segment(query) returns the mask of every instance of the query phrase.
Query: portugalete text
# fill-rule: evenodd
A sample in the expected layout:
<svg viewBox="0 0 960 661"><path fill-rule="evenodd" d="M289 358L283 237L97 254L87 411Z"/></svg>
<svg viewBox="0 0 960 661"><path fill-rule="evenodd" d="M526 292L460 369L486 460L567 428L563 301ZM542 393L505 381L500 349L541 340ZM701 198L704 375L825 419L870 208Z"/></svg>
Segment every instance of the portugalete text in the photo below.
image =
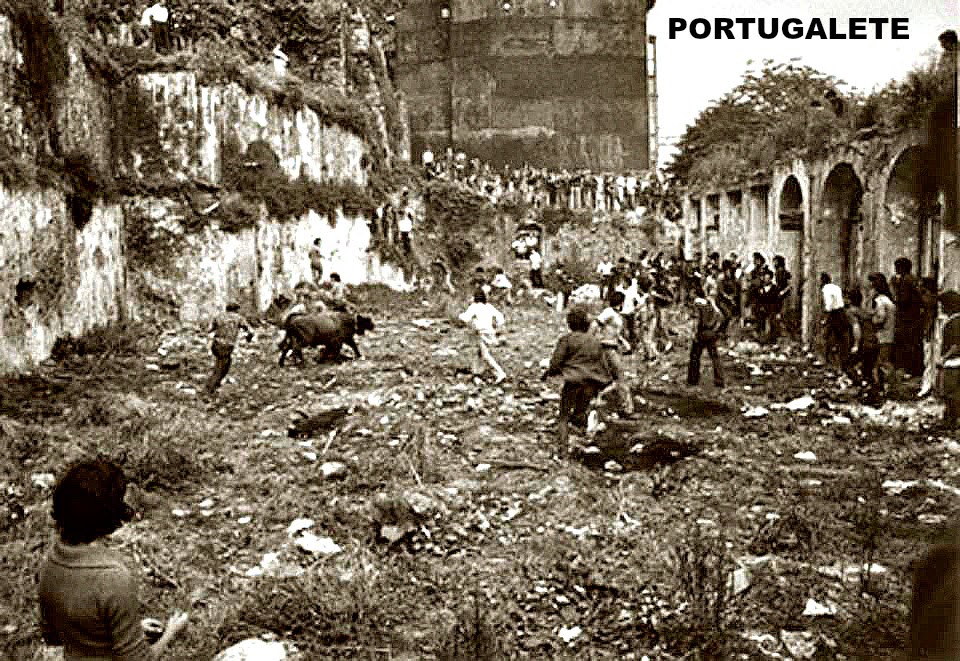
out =
<svg viewBox="0 0 960 661"><path fill-rule="evenodd" d="M806 22L798 18L712 18L696 18L689 21L683 18L669 18L669 38L674 40L679 33L688 32L694 39L748 39L757 35L763 39L773 39L781 35L788 39L822 39L827 40L864 39L908 39L908 18L850 18L846 21L830 18L826 23L817 17Z"/></svg>

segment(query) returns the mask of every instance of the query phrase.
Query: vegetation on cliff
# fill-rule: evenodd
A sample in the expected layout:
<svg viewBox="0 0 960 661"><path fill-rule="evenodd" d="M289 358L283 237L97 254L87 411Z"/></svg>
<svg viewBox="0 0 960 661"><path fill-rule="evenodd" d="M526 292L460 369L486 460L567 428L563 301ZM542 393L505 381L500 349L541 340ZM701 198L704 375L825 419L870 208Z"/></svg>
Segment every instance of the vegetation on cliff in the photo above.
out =
<svg viewBox="0 0 960 661"><path fill-rule="evenodd" d="M706 108L678 142L679 153L667 169L673 182L683 185L695 182L727 181L746 176L794 156L819 156L834 146L874 132L923 127L936 103L949 87L947 72L931 57L927 63L914 69L901 81L893 81L870 95L842 91L844 81L800 63L776 64L766 59L759 70L748 70L739 85Z"/></svg>

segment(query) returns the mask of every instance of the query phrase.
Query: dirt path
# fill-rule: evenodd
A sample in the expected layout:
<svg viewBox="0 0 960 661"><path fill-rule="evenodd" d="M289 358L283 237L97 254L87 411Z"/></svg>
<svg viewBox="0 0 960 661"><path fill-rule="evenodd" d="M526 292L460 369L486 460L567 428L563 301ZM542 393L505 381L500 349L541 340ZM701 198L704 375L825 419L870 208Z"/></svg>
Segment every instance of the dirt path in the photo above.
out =
<svg viewBox="0 0 960 661"><path fill-rule="evenodd" d="M498 356L512 378L500 388L466 375L471 349L467 332L410 298L377 318L377 331L360 340L365 359L344 364L278 368L272 330L262 327L254 344L238 348L230 380L213 403L196 396L209 365L204 336L185 328L145 343L142 356L42 369L40 377L5 382L0 434L8 470L0 476L6 495L0 532L0 651L27 659L38 646L32 576L49 538L48 491L33 484L34 473L58 473L67 460L99 450L121 458L139 483L141 519L113 536L145 569L143 600L151 616L189 605L194 614L186 637L173 648L177 659L206 659L231 642L269 632L296 645L309 658L680 658L696 648L725 657L798 653L800 641L828 656L893 658L904 634L910 561L943 522L956 515L957 494L924 481L897 494L882 481L936 479L960 488L956 443L925 430L934 415L933 407L888 403L881 411L862 407L823 370L799 355L741 351L726 358L731 378L723 392L681 386L686 361L681 348L652 365L628 360L641 419L612 424L592 442L599 449L570 457L553 440L559 382L541 383L539 365L563 330L560 318L548 311L513 308ZM287 528L298 517L313 520L307 531L340 547L337 553L308 553L297 547ZM344 409L307 439L288 436L290 421L334 409ZM808 598L837 611L833 616L802 616ZM816 403L799 412L774 407L806 394ZM343 463L345 474L326 479L322 465ZM737 594L717 606L734 571ZM867 578L853 571L866 560L877 564Z"/></svg>

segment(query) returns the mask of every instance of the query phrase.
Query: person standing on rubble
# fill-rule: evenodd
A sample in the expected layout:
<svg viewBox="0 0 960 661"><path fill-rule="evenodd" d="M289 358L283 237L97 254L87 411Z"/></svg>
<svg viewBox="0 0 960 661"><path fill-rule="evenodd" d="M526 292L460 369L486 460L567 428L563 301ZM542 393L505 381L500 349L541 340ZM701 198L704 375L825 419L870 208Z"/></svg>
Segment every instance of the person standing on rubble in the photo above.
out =
<svg viewBox="0 0 960 661"><path fill-rule="evenodd" d="M891 292L885 276L881 273L875 272L868 276L871 292L873 315L872 320L876 331L879 348L877 363L878 387L882 390L885 386L889 391L894 388L897 382L895 366L893 360L893 351L895 340L895 320L897 312L896 307L891 298Z"/></svg>
<svg viewBox="0 0 960 661"><path fill-rule="evenodd" d="M528 257L530 268L531 287L538 289L542 289L544 285L542 277L542 257L535 246L530 249Z"/></svg>
<svg viewBox="0 0 960 661"><path fill-rule="evenodd" d="M905 257L900 257L894 263L895 275L892 280L893 300L897 307L894 335L894 364L897 370L902 370L910 377L923 376L923 323L922 296L916 278L912 273L912 261Z"/></svg>
<svg viewBox="0 0 960 661"><path fill-rule="evenodd" d="M841 367L846 366L850 344L850 325L844 310L843 292L839 286L832 282L829 274L824 272L820 274L820 280L824 317L821 323L824 327L824 360L829 363L834 356L837 365Z"/></svg>
<svg viewBox="0 0 960 661"><path fill-rule="evenodd" d="M232 363L232 356L238 336L241 330L246 332L246 342L252 342L254 335L247 322L239 313L240 307L238 303L232 302L226 306L226 312L212 321L210 331L213 335L211 346L211 352L215 359L214 367L206 385L206 392L211 396L215 393L226 376Z"/></svg>
<svg viewBox="0 0 960 661"><path fill-rule="evenodd" d="M949 317L944 327L942 344L941 357L937 366L943 370L942 385L942 395L944 403L943 425L948 429L956 429L960 420L960 294L955 291L947 291L940 296L940 302L944 311Z"/></svg>
<svg viewBox="0 0 960 661"><path fill-rule="evenodd" d="M713 293L708 297L701 285L695 284L692 291L694 297L691 305L695 318L694 335L689 358L687 377L687 386L697 386L700 380L701 360L703 349L707 350L713 367L715 388L724 388L724 377L718 349L723 316L712 297Z"/></svg>

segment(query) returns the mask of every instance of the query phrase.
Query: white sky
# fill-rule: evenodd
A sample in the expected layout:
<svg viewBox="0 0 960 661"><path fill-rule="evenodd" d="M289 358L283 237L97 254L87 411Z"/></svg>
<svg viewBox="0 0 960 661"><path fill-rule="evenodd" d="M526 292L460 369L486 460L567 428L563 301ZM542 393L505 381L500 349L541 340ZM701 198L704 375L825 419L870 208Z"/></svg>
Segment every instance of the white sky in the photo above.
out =
<svg viewBox="0 0 960 661"><path fill-rule="evenodd" d="M766 57L780 63L799 56L802 63L843 80L857 89L868 92L892 79L900 79L930 51L940 52L938 37L944 30L960 28L960 0L794 0L790 2L767 0L659 0L648 16L648 33L657 36L657 51L659 108L660 164L664 164L674 151L669 144L675 142L712 99L718 98L738 84L751 59L757 64ZM750 39L695 39L686 31L669 40L668 22L670 18L705 18L711 20L717 17L743 18L800 18L807 25L810 18L819 17L828 30L828 18L837 17L840 31L845 32L848 18L909 17L909 40L890 40L889 23L885 28L883 40L873 39L873 28L868 25L868 40L787 39L781 36L771 40L760 39L753 24ZM734 25L734 34L740 37L740 26Z"/></svg>

